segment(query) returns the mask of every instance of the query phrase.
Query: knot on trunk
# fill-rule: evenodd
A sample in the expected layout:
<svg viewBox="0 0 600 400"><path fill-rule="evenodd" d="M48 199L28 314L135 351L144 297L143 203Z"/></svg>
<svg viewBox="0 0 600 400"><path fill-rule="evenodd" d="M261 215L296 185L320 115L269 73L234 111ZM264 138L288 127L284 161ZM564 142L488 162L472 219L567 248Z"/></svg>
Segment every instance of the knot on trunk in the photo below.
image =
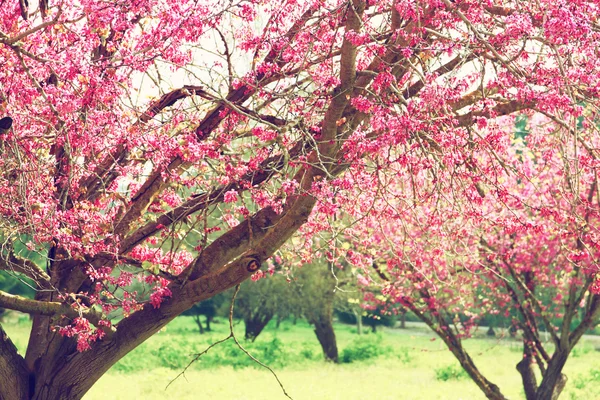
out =
<svg viewBox="0 0 600 400"><path fill-rule="evenodd" d="M258 257L256 256L252 256L247 258L246 264L246 268L248 272L255 272L260 269L261 265L261 263Z"/></svg>

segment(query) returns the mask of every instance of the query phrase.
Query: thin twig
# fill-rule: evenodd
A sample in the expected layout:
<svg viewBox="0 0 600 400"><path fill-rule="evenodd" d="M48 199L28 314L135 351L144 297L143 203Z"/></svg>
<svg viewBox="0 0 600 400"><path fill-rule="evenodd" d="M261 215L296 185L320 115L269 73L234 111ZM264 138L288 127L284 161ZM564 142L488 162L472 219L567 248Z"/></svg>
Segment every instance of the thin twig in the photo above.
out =
<svg viewBox="0 0 600 400"><path fill-rule="evenodd" d="M235 289L235 291L232 300L230 311L230 316L229 320L230 326L230 335L231 337L239 348L241 350L251 359L256 363L266 369L270 371L275 378L282 390L284 395L291 400L294 399L286 392L285 388L277 375L271 368L257 359L248 352L239 342L235 336L233 329L233 311L234 301L236 296L240 289L240 285L238 284Z"/></svg>
<svg viewBox="0 0 600 400"><path fill-rule="evenodd" d="M284 395L291 400L294 399L288 394L279 378L273 369L263 363L250 354L240 343L235 336L233 328L233 316L235 300L240 288L239 283L235 288L231 301L229 313L229 324L230 332L228 336L210 345L203 351L195 355L195 356L188 364L175 378L171 380L165 388L165 391L176 380L180 377L185 375L185 373L194 362L198 361L201 356L205 354L211 349L219 344L223 343L232 338L240 350L256 363L270 371L272 373L282 390Z"/></svg>

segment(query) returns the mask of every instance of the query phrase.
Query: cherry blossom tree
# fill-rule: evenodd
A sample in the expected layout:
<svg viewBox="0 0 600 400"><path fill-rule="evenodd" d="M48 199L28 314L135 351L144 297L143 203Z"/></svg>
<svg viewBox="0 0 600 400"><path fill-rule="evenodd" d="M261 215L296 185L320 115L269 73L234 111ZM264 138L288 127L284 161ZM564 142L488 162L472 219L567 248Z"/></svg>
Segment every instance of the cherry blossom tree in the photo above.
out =
<svg viewBox="0 0 600 400"><path fill-rule="evenodd" d="M479 211L484 203L504 218L495 229L521 226L520 215L535 206L516 201L514 179L523 181L520 153L509 143L513 133L505 117L517 113L545 117L543 132L527 144L543 158L560 158L554 198L566 204L548 209L570 224L567 237L578 237L593 270L595 238L591 223L584 224L595 195L597 132L595 117L598 93L598 5L590 1L525 1L515 2L372 0L177 0L117 2L90 0L4 1L0 10L0 229L2 241L0 268L36 282L34 300L0 291L0 307L32 314L33 324L26 354L20 355L5 332L0 332L0 394L8 399L78 399L117 361L190 307L255 275L287 241L290 250L333 247L326 255L333 261L341 256L336 244L342 229L361 226L373 215L400 226L405 214L394 198L406 205L427 201L429 211L414 220L433 225L448 220L472 226L493 220ZM469 243L469 254L505 254L509 239L499 234L484 237L490 247ZM582 277L571 285L581 292L590 275L578 266ZM343 255L360 264L358 253ZM305 261L311 260L311 251L302 252ZM422 252L438 251L423 245Z"/></svg>
<svg viewBox="0 0 600 400"><path fill-rule="evenodd" d="M516 313L512 326L522 331L523 357L516 365L522 379L527 400L558 398L567 380L562 370L570 353L585 333L600 322L600 309L597 229L599 212L598 194L595 175L581 175L581 181L589 190L578 199L569 198L557 188L565 184L564 159L560 153L546 154L539 150L539 141L547 136L547 119L535 121L525 139L530 142L526 146L519 137L510 147L517 161L499 177L503 187L510 188L508 193L480 183L485 196L477 200L477 208L454 197L458 193L445 193L430 189L429 195L415 199L407 198L404 190L398 192L399 197L386 199L386 203L364 218L362 224L349 230L348 237L353 246L346 255L365 271L359 279L365 288L367 309L383 302L372 294L373 287L379 286L386 299L409 309L440 337L480 389L489 399L504 399L501 390L482 373L463 344L463 339L470 337L481 317L500 314L507 319ZM544 343L542 331L549 335L551 343ZM543 379L538 384L535 369ZM510 208L499 206L504 201Z"/></svg>

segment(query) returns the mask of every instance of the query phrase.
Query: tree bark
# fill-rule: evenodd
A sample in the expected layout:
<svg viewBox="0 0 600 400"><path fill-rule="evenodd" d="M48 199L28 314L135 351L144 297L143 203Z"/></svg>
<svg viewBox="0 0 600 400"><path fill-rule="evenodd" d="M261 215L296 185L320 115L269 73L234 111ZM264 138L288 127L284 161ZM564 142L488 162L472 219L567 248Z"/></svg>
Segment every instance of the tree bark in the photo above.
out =
<svg viewBox="0 0 600 400"><path fill-rule="evenodd" d="M338 363L339 359L336 338L331 319L325 316L313 322L315 327L315 333L321 345L324 355L326 359L335 362L333 363Z"/></svg>
<svg viewBox="0 0 600 400"><path fill-rule="evenodd" d="M536 394L537 395L536 400L556 400L566 385L567 377L562 372L570 351L568 350L557 349L551 359Z"/></svg>
<svg viewBox="0 0 600 400"><path fill-rule="evenodd" d="M29 373L24 360L18 352L14 345L0 325L0 400L24 399L27 396L29 383Z"/></svg>
<svg viewBox="0 0 600 400"><path fill-rule="evenodd" d="M491 382L480 372L467 352L461 347L448 346L460 363L463 368L477 385L481 389L488 399L493 400L507 400L500 391L499 387Z"/></svg>
<svg viewBox="0 0 600 400"><path fill-rule="evenodd" d="M401 321L400 328L402 329L406 329L406 314L407 310L404 308L401 309L401 314L400 323Z"/></svg>
<svg viewBox="0 0 600 400"><path fill-rule="evenodd" d="M523 359L517 364L516 368L520 374L522 378L523 386L525 392L526 400L537 400L536 394L538 386L533 366L533 355L531 351L525 343L524 345Z"/></svg>

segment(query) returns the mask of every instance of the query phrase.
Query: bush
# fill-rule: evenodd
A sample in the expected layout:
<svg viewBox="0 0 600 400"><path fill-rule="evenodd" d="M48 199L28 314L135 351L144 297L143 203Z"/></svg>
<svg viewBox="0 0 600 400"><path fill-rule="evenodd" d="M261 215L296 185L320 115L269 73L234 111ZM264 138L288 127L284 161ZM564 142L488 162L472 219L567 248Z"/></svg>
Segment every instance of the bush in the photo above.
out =
<svg viewBox="0 0 600 400"><path fill-rule="evenodd" d="M187 346L187 340L183 344L181 340L175 340L171 341L165 342L151 352L153 355L159 359L159 365L167 368L176 369L182 369L188 364L191 356L190 349L184 350Z"/></svg>
<svg viewBox="0 0 600 400"><path fill-rule="evenodd" d="M341 360L344 363L348 363L366 360L378 357L392 350L389 346L382 345L382 340L380 335L370 335L355 339L350 345L343 350Z"/></svg>
<svg viewBox="0 0 600 400"><path fill-rule="evenodd" d="M435 370L436 379L442 381L457 380L469 377L468 376L465 370L461 366L454 364L436 369Z"/></svg>
<svg viewBox="0 0 600 400"><path fill-rule="evenodd" d="M252 354L262 362L269 365L278 365L282 366L286 364L289 359L286 355L285 348L282 341L275 337L269 342L261 342L257 343L254 350L256 354Z"/></svg>
<svg viewBox="0 0 600 400"><path fill-rule="evenodd" d="M300 355L306 359L311 360L315 358L315 354L314 354L313 350L306 348L301 350Z"/></svg>
<svg viewBox="0 0 600 400"><path fill-rule="evenodd" d="M574 386L578 389L582 389L586 387L588 383L594 383L596 386L600 381L600 369L594 368L588 371L587 376L580 374L574 379Z"/></svg>

